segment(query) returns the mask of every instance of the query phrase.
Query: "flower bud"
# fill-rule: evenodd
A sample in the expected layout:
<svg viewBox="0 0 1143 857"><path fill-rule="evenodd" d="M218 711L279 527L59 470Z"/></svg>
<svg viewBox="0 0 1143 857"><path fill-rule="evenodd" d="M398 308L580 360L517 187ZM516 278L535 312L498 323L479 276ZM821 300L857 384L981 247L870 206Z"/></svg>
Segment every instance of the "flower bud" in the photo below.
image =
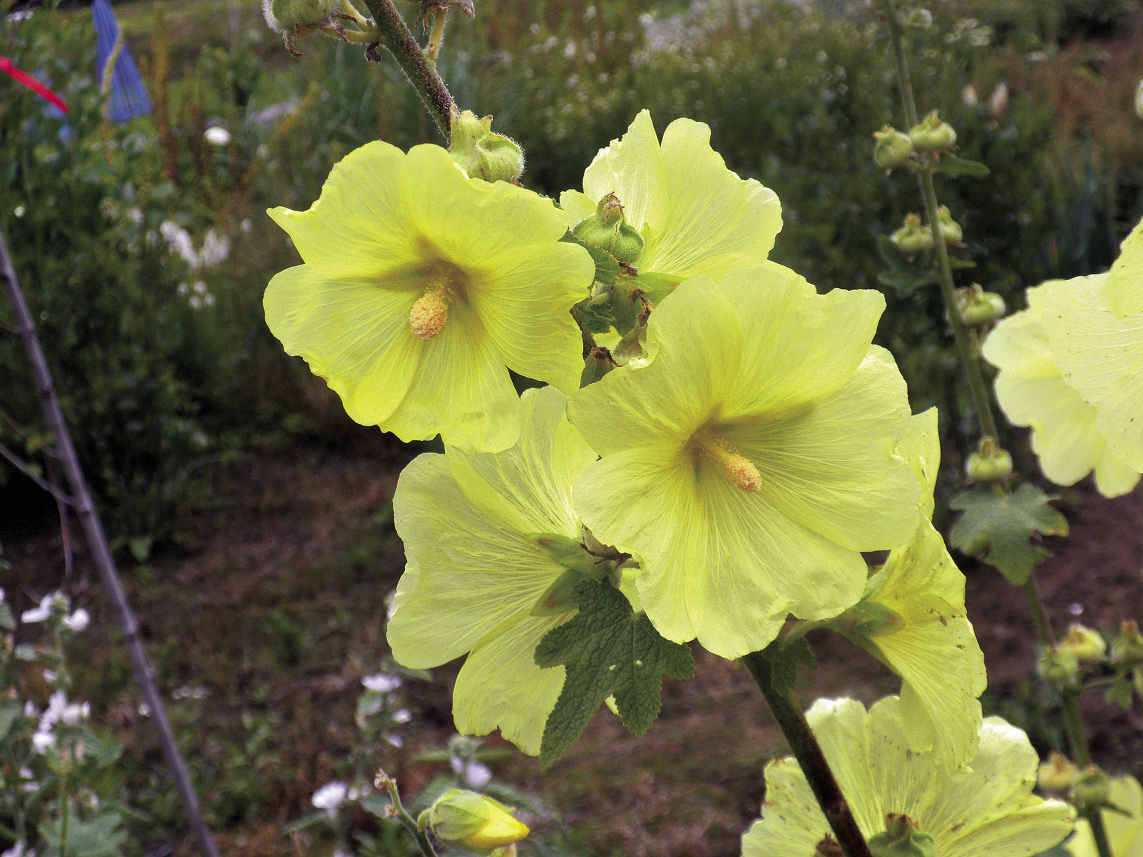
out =
<svg viewBox="0 0 1143 857"><path fill-rule="evenodd" d="M615 194L609 193L600 200L595 214L581 221L573 230L573 234L579 242L603 249L621 263L630 265L634 263L643 249L643 239L635 229L626 223L622 213L622 205Z"/></svg>
<svg viewBox="0 0 1143 857"><path fill-rule="evenodd" d="M451 139L449 151L454 161L460 165L470 177L491 181L515 182L522 173L524 168L524 156L521 147L509 138L491 131L492 116L478 117L471 111L466 110L458 115L454 115L451 124Z"/></svg>
<svg viewBox="0 0 1143 857"><path fill-rule="evenodd" d="M297 41L316 30L321 29L337 32L341 26L336 18L336 13L340 8L342 0L263 0L263 12L266 23L273 30L283 35L287 49L295 56L301 55L295 46Z"/></svg>
<svg viewBox="0 0 1143 857"><path fill-rule="evenodd" d="M1057 647L1042 649L1037 661L1037 671L1044 680L1059 687L1068 688L1075 687L1078 683L1080 672L1079 663L1075 654L1067 651L1062 651Z"/></svg>
<svg viewBox="0 0 1143 857"><path fill-rule="evenodd" d="M1111 643L1111 661L1115 664L1121 666L1136 667L1143 666L1143 639L1138 624L1133 620L1121 622L1119 634Z"/></svg>
<svg viewBox="0 0 1143 857"><path fill-rule="evenodd" d="M889 169L900 166L906 162L914 150L914 144L909 136L886 125L882 130L874 133L875 143L873 153L874 160L877 165Z"/></svg>
<svg viewBox="0 0 1143 857"><path fill-rule="evenodd" d="M938 228L942 236L947 244L960 245L963 239L963 231L960 225L952 219L947 205L938 207Z"/></svg>
<svg viewBox="0 0 1143 857"><path fill-rule="evenodd" d="M1107 774L1094 765L1090 765L1078 773L1074 779L1069 790L1069 796L1073 803L1081 810L1099 809L1110 805L1111 787L1111 781Z"/></svg>
<svg viewBox="0 0 1143 857"><path fill-rule="evenodd" d="M1058 648L1063 651L1072 652L1081 664L1088 664L1097 662L1106 654L1107 646L1103 638L1098 632L1077 623L1072 623L1069 627L1067 635L1059 644Z"/></svg>
<svg viewBox="0 0 1143 857"><path fill-rule="evenodd" d="M981 439L978 451L969 455L966 464L966 473L972 481L980 483L992 483L1005 480L1011 475L1013 468L1012 458L1008 452L997 446L993 438L987 436Z"/></svg>
<svg viewBox="0 0 1143 857"><path fill-rule="evenodd" d="M983 291L978 283L970 287L957 291L957 302L964 323L969 326L982 326L998 320L1006 314L1006 304L1002 297L997 294Z"/></svg>
<svg viewBox="0 0 1143 857"><path fill-rule="evenodd" d="M909 135L917 151L935 151L947 149L954 145L957 138L956 132L950 125L939 118L938 112L934 110L909 131Z"/></svg>
<svg viewBox="0 0 1143 857"><path fill-rule="evenodd" d="M1038 769L1038 784L1041 790L1061 794L1067 792L1078 772L1077 766L1060 753L1054 750L1050 752L1048 760L1042 763Z"/></svg>
<svg viewBox="0 0 1143 857"><path fill-rule="evenodd" d="M912 255L923 250L930 250L934 244L931 230L921 224L919 214L910 214L905 217L903 225L891 234L890 239L901 252L908 255Z"/></svg>
<svg viewBox="0 0 1143 857"><path fill-rule="evenodd" d="M476 792L458 789L449 789L440 796L422 816L418 824L428 828L441 840L455 843L480 854L489 854L497 849L512 845L528 835L529 829L512 815L514 810Z"/></svg>
<svg viewBox="0 0 1143 857"><path fill-rule="evenodd" d="M874 857L936 857L935 843L931 836L919 831L915 822L904 815L891 813L886 816L886 831L876 835L868 840L870 852Z"/></svg>

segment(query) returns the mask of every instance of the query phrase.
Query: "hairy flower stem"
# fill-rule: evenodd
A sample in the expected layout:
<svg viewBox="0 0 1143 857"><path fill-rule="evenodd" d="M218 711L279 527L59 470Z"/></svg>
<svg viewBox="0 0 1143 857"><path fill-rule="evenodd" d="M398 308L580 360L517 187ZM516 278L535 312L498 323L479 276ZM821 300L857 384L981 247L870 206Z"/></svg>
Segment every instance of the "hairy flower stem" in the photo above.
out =
<svg viewBox="0 0 1143 857"><path fill-rule="evenodd" d="M803 772L844 854L848 857L871 857L871 853L844 796L802 711L791 691L775 682L772 665L768 655L763 652L753 652L742 659L759 687Z"/></svg>
<svg viewBox="0 0 1143 857"><path fill-rule="evenodd" d="M392 0L365 0L365 4L369 10L380 31L381 43L393 56L424 103L431 117L446 141L450 139L451 118L458 113L457 106L444 83L429 62L400 14L393 5Z"/></svg>
<svg viewBox="0 0 1143 857"><path fill-rule="evenodd" d="M388 795L390 802L389 815L399 821L415 838L419 849L423 857L439 857L428 835L427 831L419 827L416 821L403 806L396 781L383 772L379 771L374 782L375 788L384 789Z"/></svg>

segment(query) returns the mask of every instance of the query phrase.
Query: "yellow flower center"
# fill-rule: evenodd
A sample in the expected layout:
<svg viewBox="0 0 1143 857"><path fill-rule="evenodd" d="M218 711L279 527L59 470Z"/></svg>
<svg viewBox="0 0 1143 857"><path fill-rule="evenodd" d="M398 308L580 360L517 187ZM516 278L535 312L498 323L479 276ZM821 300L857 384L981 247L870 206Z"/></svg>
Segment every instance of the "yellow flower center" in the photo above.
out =
<svg viewBox="0 0 1143 857"><path fill-rule="evenodd" d="M724 474L734 486L744 491L753 492L760 490L762 483L761 475L754 464L738 453L736 449L725 440L697 438L701 453L715 462Z"/></svg>
<svg viewBox="0 0 1143 857"><path fill-rule="evenodd" d="M429 341L441 333L448 319L449 305L454 289L454 284L449 277L440 274L431 276L428 286L422 295L414 304L410 311L409 318L410 329L415 336L423 341Z"/></svg>

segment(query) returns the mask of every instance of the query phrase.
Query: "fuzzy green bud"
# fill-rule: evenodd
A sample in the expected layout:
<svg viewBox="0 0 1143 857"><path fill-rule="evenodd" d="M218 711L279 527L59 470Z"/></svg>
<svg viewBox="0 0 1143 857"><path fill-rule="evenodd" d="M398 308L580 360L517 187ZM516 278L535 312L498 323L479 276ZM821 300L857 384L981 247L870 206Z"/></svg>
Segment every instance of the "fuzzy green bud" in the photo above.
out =
<svg viewBox="0 0 1143 857"><path fill-rule="evenodd" d="M875 143L873 153L874 160L877 165L889 169L904 165L914 150L914 144L909 136L889 126L885 126L882 130L874 133Z"/></svg>
<svg viewBox="0 0 1143 857"><path fill-rule="evenodd" d="M1069 627L1067 634L1057 647L1061 650L1071 652L1081 664L1095 663L1102 659L1107 650L1107 646L1102 636L1096 631L1077 623L1072 623Z"/></svg>
<svg viewBox="0 0 1143 857"><path fill-rule="evenodd" d="M1038 769L1038 784L1041 790L1054 793L1062 794L1067 792L1078 773L1078 767L1058 751L1050 751L1048 760L1042 763Z"/></svg>
<svg viewBox="0 0 1143 857"><path fill-rule="evenodd" d="M890 239L901 252L908 255L912 255L924 250L930 250L934 245L934 240L930 229L922 225L919 215L911 213L906 216L902 225L890 235Z"/></svg>
<svg viewBox="0 0 1143 857"><path fill-rule="evenodd" d="M1071 784L1068 794L1073 803L1081 810L1088 810L1099 809L1110 805L1111 789L1111 781L1107 774L1094 765L1090 765L1078 773Z"/></svg>
<svg viewBox="0 0 1143 857"><path fill-rule="evenodd" d="M1130 620L1121 623L1119 634L1112 642L1110 650L1112 662L1119 666L1136 667L1143 666L1143 636L1136 621Z"/></svg>
<svg viewBox="0 0 1143 857"><path fill-rule="evenodd" d="M1057 647L1042 649L1037 661L1037 671L1044 680L1059 687L1072 688L1078 685L1080 673L1079 661L1074 653L1061 650Z"/></svg>
<svg viewBox="0 0 1143 857"><path fill-rule="evenodd" d="M471 111L466 110L452 117L450 133L451 139L449 151L454 161L460 165L470 177L491 181L515 182L522 173L524 168L524 155L520 146L509 138L491 131L492 116L478 117Z"/></svg>
<svg viewBox="0 0 1143 857"><path fill-rule="evenodd" d="M947 206L940 206L938 209L938 228L943 238L947 244L956 245L960 245L963 240L963 231L961 226L953 220Z"/></svg>
<svg viewBox="0 0 1143 857"><path fill-rule="evenodd" d="M1007 310L1006 303L1000 295L983 291L979 284L974 284L970 287L957 291L956 298L964 323L969 326L981 326L993 323L1004 316Z"/></svg>
<svg viewBox="0 0 1143 857"><path fill-rule="evenodd" d="M937 151L950 148L955 144L957 137L956 131L947 123L940 119L938 113L935 109L909 131L909 135L917 151Z"/></svg>
<svg viewBox="0 0 1143 857"><path fill-rule="evenodd" d="M870 852L874 857L937 857L935 842L930 835L920 832L915 822L903 815L891 813L886 816L886 831L876 835L868 840Z"/></svg>
<svg viewBox="0 0 1143 857"><path fill-rule="evenodd" d="M1007 451L997 446L993 438L986 436L981 441L977 451L969 455L966 464L966 473L972 481L980 483L992 483L1005 480L1012 474L1013 464L1011 456Z"/></svg>
<svg viewBox="0 0 1143 857"><path fill-rule="evenodd" d="M603 249L621 263L630 265L634 263L643 249L643 239L635 229L626 223L622 211L623 207L617 196L612 192L602 198L597 206L596 213L586 218L574 227L573 234L579 242Z"/></svg>
<svg viewBox="0 0 1143 857"><path fill-rule="evenodd" d="M418 826L429 829L441 840L455 843L479 854L489 854L498 849L510 846L526 837L530 829L512 815L514 810L476 792L458 789L448 789L418 818Z"/></svg>

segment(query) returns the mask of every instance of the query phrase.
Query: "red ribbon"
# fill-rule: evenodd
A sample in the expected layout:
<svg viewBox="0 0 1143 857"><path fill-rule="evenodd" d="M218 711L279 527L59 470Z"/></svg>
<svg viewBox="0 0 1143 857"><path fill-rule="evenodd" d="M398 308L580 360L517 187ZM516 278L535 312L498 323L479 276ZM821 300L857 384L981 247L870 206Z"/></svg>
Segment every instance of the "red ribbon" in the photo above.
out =
<svg viewBox="0 0 1143 857"><path fill-rule="evenodd" d="M68 106L58 95L39 81L21 70L15 67L7 57L0 57L0 71L5 72L16 81L28 88L51 103L65 113L68 111Z"/></svg>

